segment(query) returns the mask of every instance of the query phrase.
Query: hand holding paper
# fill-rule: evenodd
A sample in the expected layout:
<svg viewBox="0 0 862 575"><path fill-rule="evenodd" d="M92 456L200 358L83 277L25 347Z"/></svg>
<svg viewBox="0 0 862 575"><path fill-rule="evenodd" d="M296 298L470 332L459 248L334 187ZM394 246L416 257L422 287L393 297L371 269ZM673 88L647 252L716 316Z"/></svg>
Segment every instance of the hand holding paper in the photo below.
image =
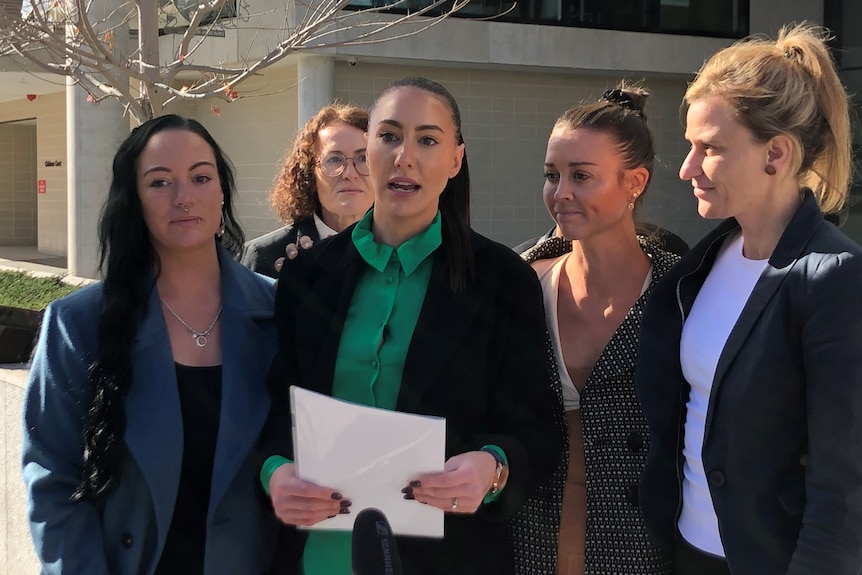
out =
<svg viewBox="0 0 862 575"><path fill-rule="evenodd" d="M292 463L286 463L276 469L271 478L269 486L272 503L276 514L283 523L301 526L310 526L339 514L349 513L350 501L343 498L341 494L332 489L316 485L298 478L296 474L296 466Z"/></svg>
<svg viewBox="0 0 862 575"><path fill-rule="evenodd" d="M389 520L394 534L443 537L443 510L404 499L401 489L416 477L444 471L445 456L445 419L415 415L357 405L294 386L291 391L294 432L294 451L297 477L306 482L336 490L353 503L352 508L356 510L372 507L382 510ZM316 524L311 529L351 530L353 524L353 514L341 514Z"/></svg>
<svg viewBox="0 0 862 575"><path fill-rule="evenodd" d="M419 485L408 489L416 500L453 513L473 513L479 508L488 492L493 480L496 463L495 458L488 453L480 451L474 451L453 456L446 462L444 472L417 478Z"/></svg>

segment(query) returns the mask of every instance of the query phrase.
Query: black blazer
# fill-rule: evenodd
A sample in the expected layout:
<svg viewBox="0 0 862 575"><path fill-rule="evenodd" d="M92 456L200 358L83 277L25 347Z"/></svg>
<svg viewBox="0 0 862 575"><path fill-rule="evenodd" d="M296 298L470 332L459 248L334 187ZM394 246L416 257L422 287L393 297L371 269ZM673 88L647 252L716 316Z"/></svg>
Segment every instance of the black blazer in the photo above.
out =
<svg viewBox="0 0 862 575"><path fill-rule="evenodd" d="M472 515L446 514L444 539L398 538L405 574L507 574L513 571L511 547L504 519L516 512L533 486L549 477L559 455L562 440L553 425L552 416L557 399L548 385L549 365L545 350L545 324L540 283L532 269L510 249L471 232L476 276L461 292L452 293L442 248L435 251L431 278L406 359L396 410L446 417L446 457L494 444L504 449L510 462L510 477L501 497ZM274 407L263 436L263 455L281 454L291 458L292 448L288 387L293 384L331 395L334 370L342 329L356 284L366 265L352 243L350 230L314 247L283 267L276 297L276 323L279 334L279 350L268 378ZM305 540L304 532L284 526L273 573L295 573Z"/></svg>
<svg viewBox="0 0 862 575"><path fill-rule="evenodd" d="M787 226L730 335L718 362L708 409L702 457L729 567L733 575L855 575L862 571L862 249L825 219L808 191L804 201ZM682 325L724 239L740 230L736 220L728 219L705 237L657 286L643 315L635 385L652 433L648 462L641 481L641 504L648 528L661 545L672 547L681 504L682 446L686 403L690 389L680 370L679 347Z"/></svg>
<svg viewBox="0 0 862 575"><path fill-rule="evenodd" d="M299 236L309 236L315 243L319 241L319 234L313 217L308 217L282 227L245 243L239 259L240 263L255 272L274 278L278 277L274 264L277 258L284 257L286 246L291 243L296 243Z"/></svg>

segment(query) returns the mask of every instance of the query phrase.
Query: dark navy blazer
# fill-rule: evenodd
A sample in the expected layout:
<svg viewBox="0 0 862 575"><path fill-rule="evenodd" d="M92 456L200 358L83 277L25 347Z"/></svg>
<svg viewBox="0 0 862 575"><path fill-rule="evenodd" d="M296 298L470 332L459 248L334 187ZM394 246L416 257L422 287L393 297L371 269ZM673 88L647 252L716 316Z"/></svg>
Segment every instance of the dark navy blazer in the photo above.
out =
<svg viewBox="0 0 862 575"><path fill-rule="evenodd" d="M787 226L729 336L716 368L706 421L702 457L729 567L733 575L856 575L862 571L862 248L824 219L813 196L807 191L803 202ZM681 373L679 348L682 326L725 238L740 231L737 221L728 219L705 237L666 275L654 291L643 316L635 385L652 433L648 462L642 478L640 498L647 526L659 543L668 548L673 545L681 503L683 425L689 388Z"/></svg>

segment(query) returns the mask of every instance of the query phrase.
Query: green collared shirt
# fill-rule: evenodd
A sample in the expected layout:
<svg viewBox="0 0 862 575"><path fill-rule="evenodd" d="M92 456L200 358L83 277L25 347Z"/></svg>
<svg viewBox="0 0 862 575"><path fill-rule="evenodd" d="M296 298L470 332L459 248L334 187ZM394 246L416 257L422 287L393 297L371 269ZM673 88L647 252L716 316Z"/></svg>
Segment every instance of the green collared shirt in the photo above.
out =
<svg viewBox="0 0 862 575"><path fill-rule="evenodd" d="M366 264L355 289L344 325L334 371L333 397L380 408L395 410L407 354L426 293L433 266L433 252L442 244L441 219L439 212L427 229L395 248L375 241L371 228L373 214L372 210L354 227L351 240ZM351 532L311 531L305 546L302 563L304 575L332 574L351 574Z"/></svg>

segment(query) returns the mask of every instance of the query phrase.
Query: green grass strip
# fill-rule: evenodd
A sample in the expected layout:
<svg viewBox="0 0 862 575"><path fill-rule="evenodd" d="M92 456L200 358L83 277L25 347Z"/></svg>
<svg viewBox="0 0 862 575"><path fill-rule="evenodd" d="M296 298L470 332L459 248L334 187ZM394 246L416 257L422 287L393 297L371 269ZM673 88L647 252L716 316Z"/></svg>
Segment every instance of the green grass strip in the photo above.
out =
<svg viewBox="0 0 862 575"><path fill-rule="evenodd" d="M43 309L52 301L65 296L77 290L80 286L74 286L63 282L62 275L46 277L37 277L22 271L10 271L0 270L0 305L35 310Z"/></svg>

